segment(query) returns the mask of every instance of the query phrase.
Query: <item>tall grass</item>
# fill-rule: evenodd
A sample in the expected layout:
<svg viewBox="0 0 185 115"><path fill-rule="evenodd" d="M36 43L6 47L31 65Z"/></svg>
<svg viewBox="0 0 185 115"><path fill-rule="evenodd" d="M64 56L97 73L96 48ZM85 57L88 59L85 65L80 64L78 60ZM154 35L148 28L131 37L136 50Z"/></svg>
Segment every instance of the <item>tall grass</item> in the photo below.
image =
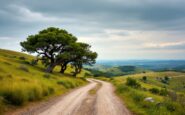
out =
<svg viewBox="0 0 185 115"><path fill-rule="evenodd" d="M120 77L116 77L113 79L106 79L106 80L111 82L115 85L116 89L116 92L124 102L127 107L135 114L140 115L184 115L185 111L185 103L184 105L185 99L185 94L183 88L183 83L185 79L185 75L184 73L172 72L150 72L148 73L144 73L140 74L130 75ZM140 85L141 83L141 88L136 88L132 87L129 85L127 85L127 78L129 77L136 80ZM158 78L163 78L166 76L172 77L167 85L161 82ZM143 101L147 97L152 97L154 100L154 102ZM142 80L143 76L147 76L147 81Z"/></svg>
<svg viewBox="0 0 185 115"><path fill-rule="evenodd" d="M78 78L74 78L71 73L72 69L68 67L66 74L61 74L57 72L60 68L56 67L53 74L46 74L44 71L44 67L39 62L36 66L30 63L34 58L35 57L26 54L0 49L0 114L9 109L9 105L12 106L19 107L33 101L37 101L41 100L46 99L52 96L60 95L68 91L69 89L77 87L86 84L86 81L82 79ZM86 72L84 71L78 76L83 76Z"/></svg>

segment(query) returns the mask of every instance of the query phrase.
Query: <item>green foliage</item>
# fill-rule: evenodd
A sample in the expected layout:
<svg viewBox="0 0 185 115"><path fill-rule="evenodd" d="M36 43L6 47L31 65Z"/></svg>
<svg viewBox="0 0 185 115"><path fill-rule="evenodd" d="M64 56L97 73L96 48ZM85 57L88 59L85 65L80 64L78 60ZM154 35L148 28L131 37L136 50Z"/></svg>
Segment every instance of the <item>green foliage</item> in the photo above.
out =
<svg viewBox="0 0 185 115"><path fill-rule="evenodd" d="M148 90L150 91L150 92L155 94L159 94L160 90L157 88L152 88Z"/></svg>
<svg viewBox="0 0 185 115"><path fill-rule="evenodd" d="M140 88L141 86L135 79L128 77L126 83L126 85L134 88Z"/></svg>
<svg viewBox="0 0 185 115"><path fill-rule="evenodd" d="M22 46L22 50L31 53L37 53L37 57L36 61L41 60L43 64L47 67L46 72L47 72L51 73L56 66L59 65L61 66L61 74L62 72L63 74L67 67L67 64L70 63L75 67L74 76L76 76L76 74L80 73L82 68L82 65L85 64L91 65L95 63L95 59L97 58L97 54L96 52L92 52L90 49L91 46L85 43L76 42L77 38L65 30L53 27L48 28L41 31L37 34L28 36L26 41L21 42L20 45ZM31 64L35 64L33 61Z"/></svg>
<svg viewBox="0 0 185 115"><path fill-rule="evenodd" d="M19 57L20 60L25 60L27 59L23 56Z"/></svg>
<svg viewBox="0 0 185 115"><path fill-rule="evenodd" d="M163 78L167 81L170 79L168 78L170 77L166 76Z"/></svg>
<svg viewBox="0 0 185 115"><path fill-rule="evenodd" d="M145 76L143 76L142 79L145 83L147 81L147 77Z"/></svg>
<svg viewBox="0 0 185 115"><path fill-rule="evenodd" d="M38 64L36 60L32 59L30 63L33 67L34 66Z"/></svg>

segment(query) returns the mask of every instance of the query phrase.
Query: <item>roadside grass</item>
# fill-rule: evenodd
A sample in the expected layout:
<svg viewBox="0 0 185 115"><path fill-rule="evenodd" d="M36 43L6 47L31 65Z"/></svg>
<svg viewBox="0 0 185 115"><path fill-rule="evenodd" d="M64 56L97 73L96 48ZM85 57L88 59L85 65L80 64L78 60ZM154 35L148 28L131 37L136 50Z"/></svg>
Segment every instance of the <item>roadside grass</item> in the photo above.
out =
<svg viewBox="0 0 185 115"><path fill-rule="evenodd" d="M62 74L58 73L59 67L56 67L53 74L45 73L44 71L44 67L40 64L42 63L38 63L38 65L34 65L34 66L30 63L34 57L26 54L7 50L0 49L0 114L2 114L7 111L11 108L10 106L18 107L23 106L29 103L30 102L35 101L46 100L51 97L63 94L72 88L78 87L82 85L85 85L87 82L83 77L86 72L84 69L81 74L79 74L77 78L74 78L71 73L74 70L71 68L67 69L66 73Z"/></svg>
<svg viewBox="0 0 185 115"><path fill-rule="evenodd" d="M122 99L126 106L130 109L133 114L142 115L184 115L185 111L185 89L184 85L185 75L184 73L176 72L168 71L170 72L152 72L123 76L111 78L105 78L101 77L98 79L105 80L111 82L115 85L116 89L116 94ZM138 82L141 86L140 88L134 88L126 85L127 79L127 77L132 78ZM166 76L170 77L169 78L169 82L167 84L162 82L162 79ZM154 100L154 102L150 102L143 100L148 97L152 97ZM144 76L148 77L146 81L143 80L143 76Z"/></svg>
<svg viewBox="0 0 185 115"><path fill-rule="evenodd" d="M102 84L103 83L98 82L95 88L94 88L90 90L89 91L90 96L91 95L95 95L100 88L101 88Z"/></svg>

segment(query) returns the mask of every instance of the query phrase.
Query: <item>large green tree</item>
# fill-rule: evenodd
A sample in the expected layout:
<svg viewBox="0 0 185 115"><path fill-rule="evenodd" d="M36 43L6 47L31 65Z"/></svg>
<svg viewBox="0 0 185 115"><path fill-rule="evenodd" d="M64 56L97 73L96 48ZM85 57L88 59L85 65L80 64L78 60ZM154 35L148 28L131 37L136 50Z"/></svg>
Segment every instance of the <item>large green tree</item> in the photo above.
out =
<svg viewBox="0 0 185 115"><path fill-rule="evenodd" d="M37 34L29 36L28 36L27 40L20 43L22 47L22 50L31 53L37 53L37 61L41 60L46 67L46 72L52 72L55 66L60 65L61 67L61 71L59 72L63 73L66 69L68 64L70 64L75 68L74 75L75 76L79 73L80 73L84 63L85 64L91 65L95 63L97 57L97 53L90 50L91 46L89 44L78 42L76 37L69 33L65 30L57 28L51 27L41 31Z"/></svg>
<svg viewBox="0 0 185 115"><path fill-rule="evenodd" d="M42 60L42 61L47 67L46 72L52 72L52 71L56 65L60 64L62 55L67 54L65 53L69 52L70 45L75 43L77 39L76 37L69 33L65 30L57 28L51 27L41 31L37 34L28 36L27 40L20 43L22 47L22 50L31 53L37 53L37 60Z"/></svg>

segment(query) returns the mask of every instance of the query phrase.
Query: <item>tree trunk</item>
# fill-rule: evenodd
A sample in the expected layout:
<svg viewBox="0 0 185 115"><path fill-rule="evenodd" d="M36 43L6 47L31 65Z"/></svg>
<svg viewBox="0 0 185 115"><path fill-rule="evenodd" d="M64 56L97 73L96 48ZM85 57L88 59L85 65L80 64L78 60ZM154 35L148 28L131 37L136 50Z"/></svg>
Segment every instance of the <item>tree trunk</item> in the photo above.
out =
<svg viewBox="0 0 185 115"><path fill-rule="evenodd" d="M64 73L67 68L67 63L63 64L62 63L60 73Z"/></svg>
<svg viewBox="0 0 185 115"><path fill-rule="evenodd" d="M76 77L78 73L79 74L81 72L81 68L78 68L76 65L75 70L75 71L73 75L74 76Z"/></svg>
<svg viewBox="0 0 185 115"><path fill-rule="evenodd" d="M61 68L60 73L64 73L66 69L66 66L61 66Z"/></svg>
<svg viewBox="0 0 185 115"><path fill-rule="evenodd" d="M53 70L57 64L53 63L54 64L51 64L47 67L46 72L51 73L52 73Z"/></svg>

